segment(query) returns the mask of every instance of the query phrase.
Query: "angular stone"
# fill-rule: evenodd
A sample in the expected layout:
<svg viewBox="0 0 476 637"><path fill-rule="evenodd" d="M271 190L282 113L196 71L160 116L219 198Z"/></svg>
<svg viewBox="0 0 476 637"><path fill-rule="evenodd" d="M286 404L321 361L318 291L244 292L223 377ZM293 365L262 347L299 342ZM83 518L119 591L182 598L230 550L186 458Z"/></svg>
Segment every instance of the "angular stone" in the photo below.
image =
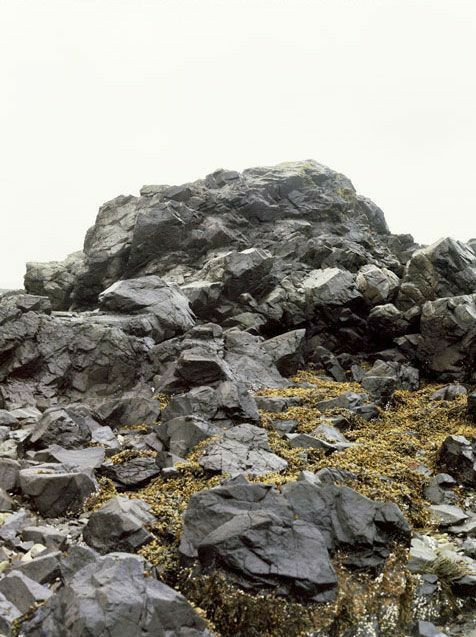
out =
<svg viewBox="0 0 476 637"><path fill-rule="evenodd" d="M50 463L33 467L20 471L20 487L24 495L29 496L37 509L44 517L58 517L78 510L82 505L87 497L96 490L96 483L88 472L79 470L71 471L60 464Z"/></svg>
<svg viewBox="0 0 476 637"><path fill-rule="evenodd" d="M22 613L26 613L34 604L42 602L49 599L52 595L48 588L31 579L22 573L17 571L13 571L0 579L0 593L14 606Z"/></svg>
<svg viewBox="0 0 476 637"><path fill-rule="evenodd" d="M85 635L100 635L106 632L112 635L126 635L130 637L153 637L158 635L184 637L211 637L204 620L200 617L182 595L152 577L144 577L144 564L140 557L124 553L113 553L87 563L44 605L37 609L31 620L25 623L22 628L26 637L62 637L66 634L72 637L81 637Z"/></svg>
<svg viewBox="0 0 476 637"><path fill-rule="evenodd" d="M136 551L139 547L153 539L153 535L145 527L155 521L155 516L151 513L150 508L145 502L139 499L131 499L120 496L113 497L99 509L92 513L83 531L83 537L87 544L101 553L124 550L132 552Z"/></svg>

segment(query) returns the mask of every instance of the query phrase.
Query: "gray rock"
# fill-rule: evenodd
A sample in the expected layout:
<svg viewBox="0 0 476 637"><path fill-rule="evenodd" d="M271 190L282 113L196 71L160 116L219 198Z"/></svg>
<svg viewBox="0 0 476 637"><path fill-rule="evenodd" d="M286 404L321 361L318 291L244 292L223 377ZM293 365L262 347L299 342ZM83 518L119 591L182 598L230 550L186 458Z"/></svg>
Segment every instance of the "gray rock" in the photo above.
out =
<svg viewBox="0 0 476 637"><path fill-rule="evenodd" d="M191 328L195 322L193 315L189 307L189 301L180 291L178 287L172 284L168 284L157 276L150 276L133 279L118 281L99 295L99 303L102 310L130 314L139 313L152 314L158 323L156 338L158 342L182 333Z"/></svg>
<svg viewBox="0 0 476 637"><path fill-rule="evenodd" d="M134 552L141 546L151 541L154 537L146 528L147 524L152 524L155 520L155 516L151 513L149 505L139 499L131 499L120 496L113 497L99 509L92 513L83 531L83 537L87 544L101 553L124 550Z"/></svg>
<svg viewBox="0 0 476 637"><path fill-rule="evenodd" d="M408 565L409 570L413 573L423 573L429 570L430 566L437 558L437 554L434 549L436 544L429 536L412 537Z"/></svg>
<svg viewBox="0 0 476 637"><path fill-rule="evenodd" d="M11 511L14 507L14 502L10 495L0 488L0 511L4 512Z"/></svg>
<svg viewBox="0 0 476 637"><path fill-rule="evenodd" d="M135 425L139 424L152 425L159 420L161 411L159 401L154 399L143 396L125 396L112 400L108 400L104 402L98 407L96 411L102 422L114 428L124 425Z"/></svg>
<svg viewBox="0 0 476 637"><path fill-rule="evenodd" d="M82 505L87 497L96 490L96 484L92 476L84 470L71 470L58 463L51 463L20 470L20 487L24 495L29 496L37 510L45 517L58 517L78 510Z"/></svg>
<svg viewBox="0 0 476 637"><path fill-rule="evenodd" d="M424 370L429 374L436 375L442 380L464 380L470 378L476 362L476 294L471 295L446 298L440 298L434 301L429 301L424 304L421 319L421 338L418 344L417 355Z"/></svg>
<svg viewBox="0 0 476 637"><path fill-rule="evenodd" d="M58 445L52 445L45 450L49 457L48 462L57 462L66 466L82 470L91 471L98 468L103 464L105 456L105 452L103 448L97 447L89 447L82 449L65 449Z"/></svg>
<svg viewBox="0 0 476 637"><path fill-rule="evenodd" d="M30 262L26 264L26 272L24 280L25 289L29 294L47 296L51 302L52 310L64 310L68 309L72 302L71 295L78 275L83 265L85 255L81 252L75 252L67 257L64 261L45 263Z"/></svg>
<svg viewBox="0 0 476 637"><path fill-rule="evenodd" d="M202 418L193 415L189 416L178 417L167 422L164 426L165 430L164 434L165 438L163 438L167 445L170 452L181 457L186 457L191 450L199 443L204 440L217 433L218 429Z"/></svg>
<svg viewBox="0 0 476 637"><path fill-rule="evenodd" d="M452 383L445 386L436 391L430 396L430 400L438 401L441 400L455 400L459 396L468 394L466 388L462 385L458 383Z"/></svg>
<svg viewBox="0 0 476 637"><path fill-rule="evenodd" d="M365 373L361 381L362 387L369 393L371 398L381 404L389 403L396 389L416 390L419 386L419 373L417 369L409 365L402 365L396 362L389 362L381 360L377 360L369 371Z"/></svg>
<svg viewBox="0 0 476 637"><path fill-rule="evenodd" d="M0 426L11 427L16 427L19 423L18 419L12 414L8 411L1 409L0 410Z"/></svg>
<svg viewBox="0 0 476 637"><path fill-rule="evenodd" d="M52 594L48 588L31 579L22 573L17 571L13 571L0 579L0 593L15 607L23 614L27 612L34 604L42 602L51 598Z"/></svg>
<svg viewBox="0 0 476 637"><path fill-rule="evenodd" d="M444 238L427 247L415 251L405 267L405 271L398 297L398 306L407 308L412 305L420 305L427 301L432 301L439 297L449 297L473 293L476 287L476 256L474 252L462 243L449 238Z"/></svg>
<svg viewBox="0 0 476 637"><path fill-rule="evenodd" d="M51 407L44 413L30 438L30 444L39 447L46 447L53 444L57 444L67 449L73 449L87 444L91 438L91 432L84 422L82 418L75 417L75 413L70 413L66 410L60 407Z"/></svg>
<svg viewBox="0 0 476 637"><path fill-rule="evenodd" d="M107 476L124 488L129 489L142 486L160 474L160 469L157 465L155 457L137 457L125 460L116 464L104 465L104 470Z"/></svg>
<svg viewBox="0 0 476 637"><path fill-rule="evenodd" d="M476 439L470 440L462 436L448 436L440 449L438 456L438 463L439 467L460 482L472 486L476 485Z"/></svg>
<svg viewBox="0 0 476 637"><path fill-rule="evenodd" d="M428 484L424 489L425 498L433 504L449 504L455 500L455 495L450 489L456 486L456 482L449 474L437 474L431 478Z"/></svg>
<svg viewBox="0 0 476 637"><path fill-rule="evenodd" d="M303 356L302 352L305 334L305 329L288 332L267 340L263 344L264 351L270 355L273 362L279 371L283 376L290 376L296 373L303 361Z"/></svg>
<svg viewBox="0 0 476 637"><path fill-rule="evenodd" d="M26 541L32 541L35 543L39 543L47 547L55 549L63 549L67 542L67 536L53 526L43 525L37 526L28 526L22 529L22 538Z"/></svg>
<svg viewBox="0 0 476 637"><path fill-rule="evenodd" d="M15 489L18 484L19 472L21 466L20 463L12 459L6 458L0 458L0 488L6 491L11 491Z"/></svg>
<svg viewBox="0 0 476 637"><path fill-rule="evenodd" d="M72 637L118 635L126 635L130 637L151 637L157 635L175 635L179 637L211 637L203 619L197 614L183 596L156 579L143 576L144 565L139 557L125 553L113 553L90 562L82 568L45 604L36 611L32 619L25 623L22 628L26 637L62 637L66 634Z"/></svg>
<svg viewBox="0 0 476 637"><path fill-rule="evenodd" d="M430 510L433 517L438 523L441 526L446 527L461 523L468 519L468 515L460 508L453 505L442 504L438 505L431 505Z"/></svg>
<svg viewBox="0 0 476 637"><path fill-rule="evenodd" d="M398 289L400 281L397 275L393 272L385 268L380 268L372 264L367 264L362 267L357 274L356 279L356 284L357 288L366 300L372 305L380 305L391 301Z"/></svg>
<svg viewBox="0 0 476 637"><path fill-rule="evenodd" d="M61 576L60 559L62 554L58 551L45 551L44 553L28 561L22 561L18 563L14 563L14 570L22 573L32 580L41 584L47 584L52 583Z"/></svg>
<svg viewBox="0 0 476 637"><path fill-rule="evenodd" d="M7 637L13 636L13 627L15 622L20 618L22 614L20 610L13 605L4 595L0 593L0 629L1 633Z"/></svg>
<svg viewBox="0 0 476 637"><path fill-rule="evenodd" d="M349 272L336 268L326 268L322 270L315 270L310 273L308 277L303 280L302 285L305 293L308 306L308 312L312 315L316 308L324 306L340 306L348 304L361 297L360 293L356 288L354 276Z"/></svg>
<svg viewBox="0 0 476 637"><path fill-rule="evenodd" d="M206 446L198 461L203 468L210 471L228 473L233 476L238 474L259 475L283 471L287 466L287 462L269 450L267 435L264 430L249 424L244 424L232 428L222 434L221 439L212 442Z"/></svg>

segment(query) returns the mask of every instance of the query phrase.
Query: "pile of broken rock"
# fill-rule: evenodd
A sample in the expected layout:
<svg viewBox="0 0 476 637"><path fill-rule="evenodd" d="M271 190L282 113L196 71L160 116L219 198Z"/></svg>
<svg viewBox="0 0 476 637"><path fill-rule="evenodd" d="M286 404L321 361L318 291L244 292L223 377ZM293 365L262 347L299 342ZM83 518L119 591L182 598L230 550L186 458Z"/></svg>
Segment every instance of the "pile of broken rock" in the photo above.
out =
<svg viewBox="0 0 476 637"><path fill-rule="evenodd" d="M368 607L352 626L327 632L316 623L307 635L443 635L429 622L447 619L446 634L463 635L474 629L466 609L476 592L476 427L476 393L476 243L444 239L428 247L418 247L410 235L391 235L380 208L357 194L348 178L310 160L236 172L219 170L202 180L180 186L144 186L139 197L121 196L103 205L81 251L58 263L27 263L25 290L2 292L0 305L0 634L39 637L128 635L297 635L291 624L282 627L217 622L218 615L201 611L183 596L180 573L199 578L216 574L244 596L283 598L302 608L329 602L338 613L343 570L358 581L365 572L375 582L394 552L410 546L407 578L420 577L410 616L397 612L391 623L381 608ZM370 422L395 403L400 391L414 391L428 381L439 384L431 400L466 405L466 436L448 431L433 468L415 466L426 478L423 496L432 515L434 531L412 528L397 504L370 499L358 491L364 477L335 468L306 470L306 459L352 452L359 446L345 433L353 423ZM313 402L316 414L330 413L317 427L305 431L294 418L265 421L263 414L299 412L299 390L311 387L293 376L307 366L342 389ZM445 564L451 573L451 594L457 598L454 615L417 609L436 592ZM188 494L171 497L178 510L161 514L166 485L181 484L186 469ZM173 555L173 568L163 568L151 558L150 546ZM176 513L181 524L168 524Z"/></svg>

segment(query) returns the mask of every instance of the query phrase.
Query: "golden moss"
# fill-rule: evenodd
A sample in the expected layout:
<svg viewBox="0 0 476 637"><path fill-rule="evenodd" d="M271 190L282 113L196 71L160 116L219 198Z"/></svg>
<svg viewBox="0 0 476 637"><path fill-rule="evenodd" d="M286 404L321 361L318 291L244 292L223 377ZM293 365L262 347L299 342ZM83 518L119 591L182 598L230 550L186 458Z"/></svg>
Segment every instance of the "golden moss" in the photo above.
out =
<svg viewBox="0 0 476 637"><path fill-rule="evenodd" d="M134 458L155 457L157 452L150 450L125 450L113 455L110 459L113 464L121 464L129 460L136 459Z"/></svg>
<svg viewBox="0 0 476 637"><path fill-rule="evenodd" d="M427 478L417 470L423 464L435 470L438 450L446 437L451 434L476 436L476 426L470 422L465 413L465 397L461 396L454 401L429 401L430 395L442 385L428 385L416 392L396 391L394 404L386 410L381 410L378 418L369 422L347 412L350 429L344 433L356 446L328 456L318 456L313 450L305 449L306 461L301 449L285 450L286 443L270 432L270 445L274 452L285 457L289 464L285 473L266 477L268 481L280 484L294 478L304 468L314 471L328 466L350 471L358 477L350 485L364 495L374 499L396 502L415 526L423 527L429 524L428 504L422 497ZM359 387L352 383L340 383L327 380L311 372L300 372L293 380L314 384L315 389L289 388L285 390L287 397L297 396L301 398L301 406L295 406L280 414L262 413L262 425L271 430L271 420L296 420L298 432L310 432L319 424L322 416L315 406L319 400L336 397L345 391L356 391ZM284 395L281 390L272 389L268 395ZM342 409L334 409L331 413L347 413Z"/></svg>

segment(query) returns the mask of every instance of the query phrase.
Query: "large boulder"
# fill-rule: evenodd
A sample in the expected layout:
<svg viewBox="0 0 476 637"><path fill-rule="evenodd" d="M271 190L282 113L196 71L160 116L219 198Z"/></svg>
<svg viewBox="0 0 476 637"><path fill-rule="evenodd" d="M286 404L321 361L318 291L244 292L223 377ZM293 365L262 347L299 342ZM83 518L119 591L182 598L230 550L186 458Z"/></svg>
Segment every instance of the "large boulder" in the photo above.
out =
<svg viewBox="0 0 476 637"><path fill-rule="evenodd" d="M398 507L394 504L374 502L345 487L337 487L330 483L323 483L311 474L311 478L285 484L281 492L271 485L250 483L240 476L216 488L199 492L192 497L184 516L184 527L180 548L182 555L190 559L196 559L205 570L222 569L232 579L246 588L256 589L271 587L279 592L322 601L332 599L335 593L336 581L328 553L342 549L347 563L356 567L373 568L380 566L389 554L392 539L409 543L410 530Z"/></svg>
<svg viewBox="0 0 476 637"><path fill-rule="evenodd" d="M400 281L396 274L386 268L380 268L373 264L367 264L362 267L357 274L356 279L356 284L358 289L366 300L372 305L377 305L384 304L392 300L399 286Z"/></svg>
<svg viewBox="0 0 476 637"><path fill-rule="evenodd" d="M155 516L151 513L149 505L139 499L131 499L121 496L112 498L98 510L92 513L83 531L83 538L89 546L102 553L114 551L136 551L139 547L153 539L152 535L145 527L155 521Z"/></svg>
<svg viewBox="0 0 476 637"><path fill-rule="evenodd" d="M190 309L188 299L182 294L177 286L167 283L155 275L133 279L117 281L99 295L100 308L106 311L129 314L151 314L158 323L155 333L157 342L182 333L191 328L195 323L193 315Z"/></svg>
<svg viewBox="0 0 476 637"><path fill-rule="evenodd" d="M471 486L476 486L476 438L470 440L463 436L459 436L451 435L446 438L439 452L438 459L439 467L461 483Z"/></svg>
<svg viewBox="0 0 476 637"><path fill-rule="evenodd" d="M86 498L96 490L97 485L89 470L73 469L58 463L46 463L21 470L19 474L19 483L22 493L30 498L38 511L45 517L59 517L69 513L79 512Z"/></svg>
<svg viewBox="0 0 476 637"><path fill-rule="evenodd" d="M84 255L82 252L75 252L67 257L64 261L45 263L30 262L26 264L26 272L24 280L25 290L30 294L47 296L50 300L54 310L67 310L72 303L71 294L75 285L77 277L83 265Z"/></svg>
<svg viewBox="0 0 476 637"><path fill-rule="evenodd" d="M184 637L212 637L204 621L182 595L156 579L144 576L144 563L140 557L126 553L112 553L104 557L90 560L68 577L64 586L44 604L35 611L32 618L22 625L22 633L27 637L83 637L87 635L102 637L113 635L126 635L130 637L154 637L158 635Z"/></svg>
<svg viewBox="0 0 476 637"><path fill-rule="evenodd" d="M444 238L427 247L415 251L406 265L405 272L398 296L398 303L400 307L406 308L442 297L450 297L474 293L476 289L476 255L470 247L460 242L450 238Z"/></svg>
<svg viewBox="0 0 476 637"><path fill-rule="evenodd" d="M417 351L418 358L425 371L443 380L471 380L474 376L474 372L476 361L476 294L445 298L429 301L424 304L421 319L421 337Z"/></svg>

